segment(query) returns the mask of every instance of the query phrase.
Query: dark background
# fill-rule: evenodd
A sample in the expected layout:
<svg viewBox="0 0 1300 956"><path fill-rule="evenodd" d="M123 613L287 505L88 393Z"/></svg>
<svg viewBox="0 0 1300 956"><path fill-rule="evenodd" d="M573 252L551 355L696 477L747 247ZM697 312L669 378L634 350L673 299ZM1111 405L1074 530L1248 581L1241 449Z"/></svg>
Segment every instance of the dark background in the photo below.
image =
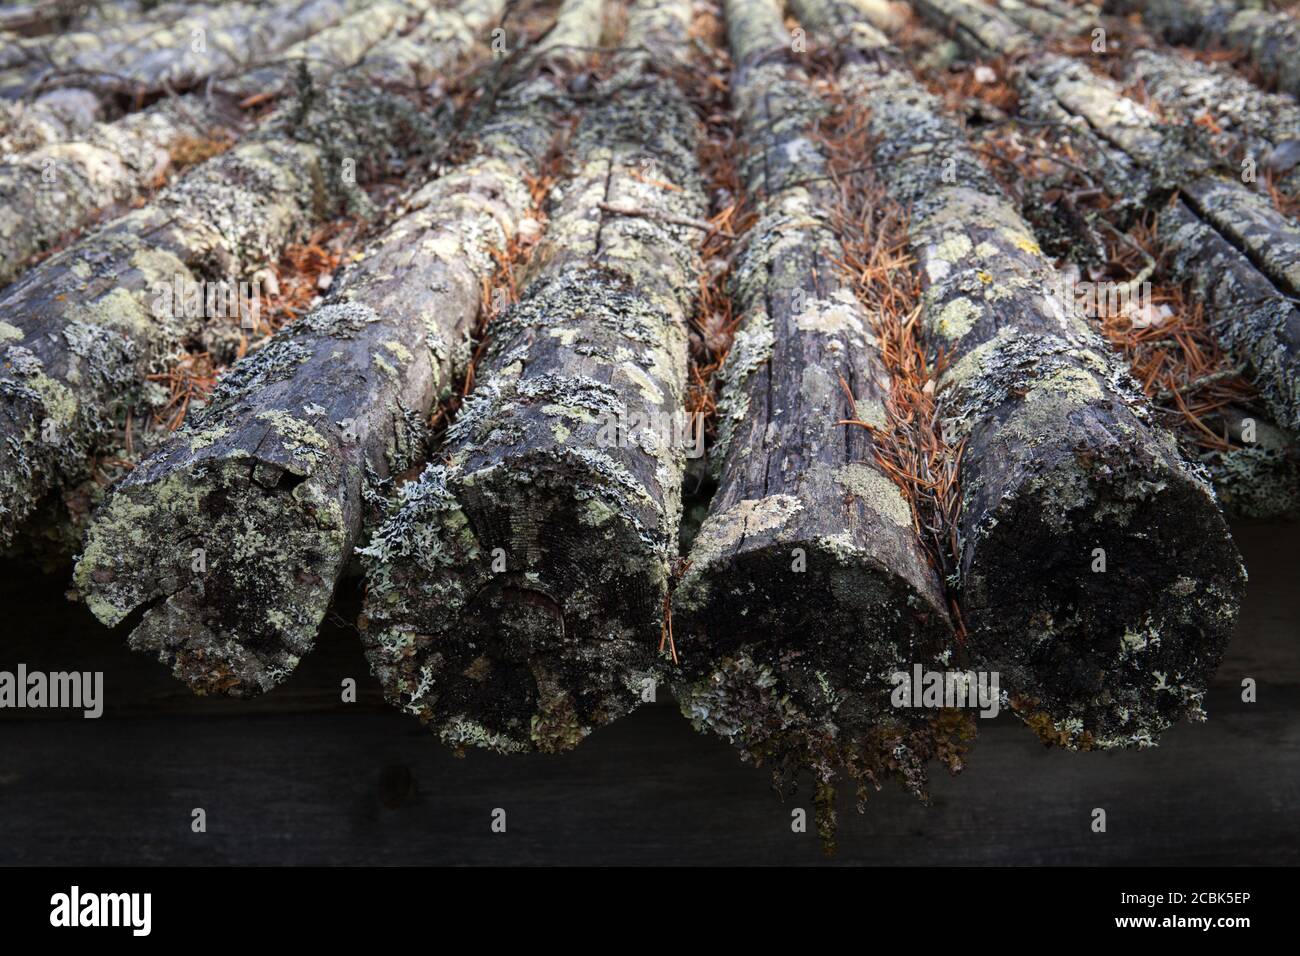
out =
<svg viewBox="0 0 1300 956"><path fill-rule="evenodd" d="M384 706L354 636L340 619L285 686L254 702L194 698L157 663L127 650L122 640L64 598L62 580L0 566L0 670L104 670L106 707L99 721L66 711L0 711L0 864L818 863L826 861L815 833L791 833L790 810L813 807L807 789L780 802L765 770L742 764L727 743L694 732L667 697L592 736L571 755L506 757L477 753L457 760L412 719ZM864 817L851 811L851 793L842 793L838 862L884 864L1300 864L1300 533L1296 526L1238 525L1235 530L1252 579L1236 636L1208 699L1209 723L1177 726L1156 749L1139 752L1073 754L1045 748L1012 716L979 721L981 734L960 777L935 769L932 806L924 807L892 784L873 796ZM340 681L356 678L360 702L341 704ZM496 806L507 809L508 832L491 833L490 815ZM1258 681L1258 703L1240 702L1241 678ZM1108 833L1090 831L1092 808L1106 808ZM207 810L207 833L190 832L191 809Z"/></svg>

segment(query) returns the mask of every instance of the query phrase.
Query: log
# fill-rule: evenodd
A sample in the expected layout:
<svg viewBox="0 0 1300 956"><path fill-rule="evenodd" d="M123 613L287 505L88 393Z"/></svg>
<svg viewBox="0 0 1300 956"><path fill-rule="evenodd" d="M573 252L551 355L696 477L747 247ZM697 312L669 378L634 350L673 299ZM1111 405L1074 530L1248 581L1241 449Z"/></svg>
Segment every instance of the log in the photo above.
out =
<svg viewBox="0 0 1300 956"><path fill-rule="evenodd" d="M825 105L789 54L790 38L774 0L730 0L725 9L735 67L732 84L743 154L740 173L759 215L737 253L732 299L741 323L721 374L718 439L709 456L719 484L673 597L673 626L684 675L673 685L683 712L699 728L722 735L754 762L771 762L788 772L812 766L823 791L842 768L859 781L897 775L917 794L924 790L925 760L934 753L934 714L893 709L890 675L921 662L934 669L956 648L942 587L919 542L908 500L876 462L873 440L865 428L844 426L843 419L860 419L885 429L889 377L883 366L873 321L839 273L845 252L830 219L838 198L812 131ZM838 40L827 4L801 3L793 8L810 35ZM847 402L842 381L856 400Z"/></svg>
<svg viewBox="0 0 1300 956"><path fill-rule="evenodd" d="M490 343L476 366L476 386L450 429L437 461L401 490L397 503L363 552L368 587L362 626L366 654L388 700L418 717L452 748L483 747L501 752L568 750L594 730L637 707L658 676L656 659L679 520L684 451L673 433L686 397L686 321L693 308L703 230L678 223L702 218L706 206L696 160L698 122L676 86L652 75L631 77L625 69L593 90L567 150L573 173L551 192L549 230L533 256L521 301L490 325ZM565 44L546 48L546 58L594 44L600 21L587 15L582 39L556 27ZM637 17L630 17L625 47L640 46Z"/></svg>
<svg viewBox="0 0 1300 956"><path fill-rule="evenodd" d="M0 75L0 97L13 98L33 93L50 86L70 85L113 90L123 90L122 76L127 69L136 69L150 57L162 56L203 58L201 54L191 51L191 46L200 35L206 44L237 44L242 34L238 25L266 15L253 6L240 3L228 3L196 11L179 4L166 10L172 17L134 21L100 30L69 34L0 56L0 68L14 67Z"/></svg>
<svg viewBox="0 0 1300 956"><path fill-rule="evenodd" d="M112 71L116 75L105 78L105 85L138 96L168 91L189 89L210 78L232 75L280 54L294 45L335 24L348 15L366 7L366 0L297 0L291 3L261 10L252 16L243 16L209 32L203 52L194 52L189 43L160 45L153 52L114 63Z"/></svg>
<svg viewBox="0 0 1300 956"><path fill-rule="evenodd" d="M1185 201L1176 200L1161 212L1159 230L1163 245L1171 257L1170 271L1186 280L1193 295L1207 305L1207 316L1212 332L1225 351L1244 360L1254 371L1254 382L1265 405L1293 435L1300 431L1300 312L1291 296L1281 296L1274 284L1245 257L1233 243L1194 212Z"/></svg>
<svg viewBox="0 0 1300 956"><path fill-rule="evenodd" d="M48 92L32 102L16 102L0 101L0 156L7 157L53 143L68 141L93 128L103 115L102 103L92 91L66 88Z"/></svg>
<svg viewBox="0 0 1300 956"><path fill-rule="evenodd" d="M231 128L217 124L221 111L209 109L201 98L167 99L144 111L132 113L115 122L97 124L70 141L57 142L34 149L0 166L0 285L6 284L22 271L30 257L48 249L72 231L85 225L96 211L131 200L152 186L172 165L172 151L191 140L207 140Z"/></svg>
<svg viewBox="0 0 1300 956"><path fill-rule="evenodd" d="M1048 92L1069 115L1082 118L1101 141L1103 149L1118 148L1145 170L1147 181L1142 190L1153 204L1173 185L1178 191L1174 215L1180 228L1163 232L1165 248L1172 253L1172 275L1189 286L1211 310L1210 324L1224 350L1248 363L1272 418L1289 430L1300 433L1300 312L1294 303L1300 286L1300 228L1242 182L1209 172L1194 158L1179 157L1179 136L1162 126L1151 113L1123 96L1114 82L1062 57L1035 61L1024 68L1027 79ZM1205 228L1183 230L1188 214ZM1217 264L1214 274L1201 271L1211 259Z"/></svg>
<svg viewBox="0 0 1300 956"><path fill-rule="evenodd" d="M1177 116L1186 126L1207 115L1215 124L1208 134L1212 145L1236 167L1244 157L1252 158L1261 170L1272 170L1278 187L1292 198L1300 197L1300 108L1291 96L1263 92L1222 64L1207 64L1175 51L1141 49L1133 51L1124 64L1124 80L1130 84L1141 83L1166 114Z"/></svg>
<svg viewBox="0 0 1300 956"><path fill-rule="evenodd" d="M444 78L472 46L483 38L504 14L506 3L501 0L465 0L453 10L439 8L425 10L412 30L406 35L389 37L376 45L367 53L360 68L378 82L426 87Z"/></svg>
<svg viewBox="0 0 1300 956"><path fill-rule="evenodd" d="M1229 450L1205 452L1200 458L1209 471L1226 514L1235 519L1266 521L1297 520L1300 516L1300 447L1295 438L1255 412L1235 407L1229 407L1206 416L1207 427L1227 436L1234 445Z"/></svg>
<svg viewBox="0 0 1300 956"><path fill-rule="evenodd" d="M1300 26L1291 14L1230 0L1109 0L1104 5L1108 11L1118 13L1140 12L1145 26L1171 43L1198 47L1204 49L1225 48L1242 53L1267 81L1293 96L1300 95Z"/></svg>
<svg viewBox="0 0 1300 956"><path fill-rule="evenodd" d="M35 267L0 295L4 362L0 374L0 546L7 545L43 496L85 478L93 455L122 440L114 434L117 415L134 403L143 380L195 329L194 316L178 322L177 311L206 313L206 308L187 309L185 290L244 280L276 260L282 247L328 214L336 214L331 203L352 203L360 193L341 173L348 158L359 164L381 142L394 151L424 149L440 134L414 106L392 95L350 86L315 91L302 117L295 102L266 128L228 152L194 168L147 205L116 220Z"/></svg>
<svg viewBox="0 0 1300 956"><path fill-rule="evenodd" d="M414 0L376 0L288 47L269 64L254 68L213 84L219 92L242 99L253 94L268 98L280 95L292 87L300 68L305 68L317 81L355 65L374 47L406 23L409 16L419 11L419 3Z"/></svg>
<svg viewBox="0 0 1300 956"><path fill-rule="evenodd" d="M128 641L133 648L156 657L196 693L252 697L281 683L309 650L361 532L366 501L378 496L388 480L420 462L429 410L463 372L469 338L491 273L531 206L528 185L553 137L552 121L523 88L479 135L477 155L415 193L410 211L396 220L345 274L324 305L279 332L269 344L225 373L209 405L118 484L90 525L74 581L92 613L110 627L145 608ZM194 548L205 548L206 560L196 573L191 556Z"/></svg>
<svg viewBox="0 0 1300 956"><path fill-rule="evenodd" d="M927 284L923 320L932 347L948 355L936 395L948 444L966 443L960 470L960 593L971 655L984 668L998 671L1018 714L1047 741L1079 749L1148 746L1176 720L1200 716L1203 694L1231 634L1244 586L1244 571L1209 484L1182 456L1172 435L1159 425L1119 359L1085 319L1061 302L1059 278L1020 216L966 144L960 130L920 85L896 80L860 91L873 105L874 160L898 200L912 208L911 247ZM955 24L959 36L997 37L1002 30L982 6ZM946 0L924 0L923 12L966 7ZM1014 32L1007 43L1028 45Z"/></svg>

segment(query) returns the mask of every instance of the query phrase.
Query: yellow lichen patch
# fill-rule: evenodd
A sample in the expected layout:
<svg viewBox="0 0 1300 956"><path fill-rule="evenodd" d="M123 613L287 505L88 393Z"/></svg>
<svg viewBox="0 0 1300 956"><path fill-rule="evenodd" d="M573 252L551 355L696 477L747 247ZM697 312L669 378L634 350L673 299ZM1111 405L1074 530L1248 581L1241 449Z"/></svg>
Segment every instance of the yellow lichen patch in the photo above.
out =
<svg viewBox="0 0 1300 956"><path fill-rule="evenodd" d="M746 499L727 509L710 515L701 527L693 547L698 562L702 563L733 548L749 536L782 528L792 516L802 510L803 506L797 497L790 495L774 495L759 499Z"/></svg>
<svg viewBox="0 0 1300 956"><path fill-rule="evenodd" d="M912 523L911 509L897 484L870 466L860 463L851 463L836 470L834 477L836 482L852 495L860 500L870 508L901 527L910 527Z"/></svg>
<svg viewBox="0 0 1300 956"><path fill-rule="evenodd" d="M1062 397L1071 397L1077 400L1101 400L1104 396L1101 387L1095 378L1085 371L1072 367L1063 367L1051 373L1035 383L1026 395L1026 402L1039 402L1053 400Z"/></svg>
<svg viewBox="0 0 1300 956"><path fill-rule="evenodd" d="M982 314L981 308L969 299L962 297L949 301L935 318L933 325L935 331L949 341L959 340L969 332Z"/></svg>
<svg viewBox="0 0 1300 956"><path fill-rule="evenodd" d="M5 342L21 341L25 337L22 330L4 321L0 321L0 343Z"/></svg>

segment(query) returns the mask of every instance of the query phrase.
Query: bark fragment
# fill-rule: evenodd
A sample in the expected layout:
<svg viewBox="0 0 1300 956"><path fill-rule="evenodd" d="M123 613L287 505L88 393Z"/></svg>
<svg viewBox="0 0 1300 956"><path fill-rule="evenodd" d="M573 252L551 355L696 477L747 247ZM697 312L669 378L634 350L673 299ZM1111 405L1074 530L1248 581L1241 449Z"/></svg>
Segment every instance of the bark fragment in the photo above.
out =
<svg viewBox="0 0 1300 956"><path fill-rule="evenodd" d="M961 470L961 591L971 653L985 667L998 671L1017 711L1044 739L1079 748L1150 745L1172 722L1200 714L1205 687L1222 657L1242 595L1245 574L1209 485L1182 457L1172 436L1157 424L1117 356L1061 293L1059 279L1023 221L928 93L895 74L871 94L877 163L899 199L913 208L912 249L927 282L924 321L934 347L950 356L937 392L948 442L966 441ZM955 22L961 35L1008 36L974 4L969 17ZM961 14L969 5L927 0L923 6ZM997 46L1029 43L1015 32Z"/></svg>
<svg viewBox="0 0 1300 956"><path fill-rule="evenodd" d="M363 641L388 699L421 718L451 747L481 746L504 752L565 750L639 704L656 675L656 654L679 518L684 454L672 430L683 406L686 370L686 321L693 308L700 231L671 220L700 217L705 207L695 156L697 121L676 87L652 75L630 80L621 71L606 89L597 88L569 143L573 174L551 192L549 230L530 262L530 280L519 303L492 323L490 344L477 365L476 387L451 428L439 461L402 489L398 503L364 552L368 584ZM565 49L592 45L598 21L586 19L587 32L564 42Z"/></svg>

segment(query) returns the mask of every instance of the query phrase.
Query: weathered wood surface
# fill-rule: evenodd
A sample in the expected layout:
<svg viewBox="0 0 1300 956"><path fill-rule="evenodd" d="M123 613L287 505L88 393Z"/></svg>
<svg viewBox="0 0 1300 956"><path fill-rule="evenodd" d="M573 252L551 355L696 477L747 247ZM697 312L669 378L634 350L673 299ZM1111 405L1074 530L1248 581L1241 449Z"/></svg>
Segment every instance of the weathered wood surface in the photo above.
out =
<svg viewBox="0 0 1300 956"><path fill-rule="evenodd" d="M30 102L0 101L0 156L6 157L45 145L66 141L91 128L103 117L102 102L92 91L70 88L51 91Z"/></svg>
<svg viewBox="0 0 1300 956"><path fill-rule="evenodd" d="M279 95L292 87L299 69L305 69L318 80L354 65L366 57L371 49L383 43L412 17L431 11L423 0L374 0L332 24L291 45L275 58L275 62L243 72L214 84L219 91L237 97Z"/></svg>
<svg viewBox="0 0 1300 956"><path fill-rule="evenodd" d="M430 408L464 373L469 338L493 272L532 206L528 189L555 134L553 115L540 101L552 88L545 82L515 89L485 128L476 132L476 155L418 191L398 218L342 277L324 305L286 328L223 376L209 405L117 485L89 528L75 581L94 614L112 627L143 606L145 615L129 637L132 647L155 656L196 692L250 696L269 690L285 679L308 651L361 534L365 502L381 495L388 479L421 463L426 452L424 435ZM192 549L207 551L202 568L193 568Z"/></svg>
<svg viewBox="0 0 1300 956"><path fill-rule="evenodd" d="M350 628L328 625L315 652L277 692L251 701L194 697L157 667L109 638L83 609L62 600L63 582L3 568L0 599L9 614L0 669L103 670L106 715L94 722L59 711L0 711L0 813L7 825L0 864L345 864L532 863L1057 865L1062 864L1300 864L1300 665L1295 632L1300 546L1295 526L1233 525L1251 573L1249 593L1228 655L1207 698L1208 723L1173 727L1155 750L1078 755L1042 747L1009 715L985 722L965 772L933 781L929 807L892 787L872 796L865 815L842 813L837 858L825 858L813 833L791 833L791 809L814 810L807 788L778 800L766 771L742 764L721 740L692 732L666 693L569 754L503 757L479 752L457 760L384 703ZM1240 681L1247 676L1259 681L1259 703L1242 704ZM490 833L491 811L499 806L508 812L508 833ZM1090 832L1092 808L1107 808L1108 833ZM189 830L194 807L208 810L207 835ZM358 704L341 704L341 681L358 682Z"/></svg>
<svg viewBox="0 0 1300 956"><path fill-rule="evenodd" d="M1199 47L1203 49L1227 48L1243 54L1265 79L1290 95L1300 95L1300 26L1293 13L1269 9L1265 5L1237 0L1106 0L1105 10L1118 13L1139 12L1146 27L1162 35L1169 43Z"/></svg>
<svg viewBox="0 0 1300 956"><path fill-rule="evenodd" d="M1242 596L1244 574L1211 488L1154 418L1122 362L1060 291L1060 279L1017 212L930 94L894 70L877 84L864 72L860 92L873 106L874 160L895 199L912 208L912 249L927 284L923 320L933 348L949 355L936 392L948 444L966 443L960 473L960 592L972 656L983 666L998 671L1019 712L1043 736L1067 746L1114 747L1150 744L1175 721L1198 714L1204 687L1220 661ZM961 35L1007 36L982 8L957 24ZM1106 571L1094 571L1103 552ZM933 7L964 7L939 0Z"/></svg>
<svg viewBox="0 0 1300 956"><path fill-rule="evenodd" d="M1247 158L1262 172L1273 171L1278 187L1293 197L1300 196L1300 107L1293 96L1262 91L1223 64L1206 64L1177 51L1138 48L1129 55L1124 64L1124 79L1131 84L1140 83L1166 113L1177 117L1186 125L1208 116L1214 124L1208 133L1211 143L1236 165Z"/></svg>
<svg viewBox="0 0 1300 956"><path fill-rule="evenodd" d="M140 93L137 83L146 64L161 60L187 60L196 68L200 62L218 63L219 57L206 51L217 49L240 50L247 26L268 16L252 4L228 3L212 7L188 8L181 3L163 10L161 18L127 22L104 29L68 34L0 55L0 66L13 67L0 74L0 97L10 98L37 93L48 87L69 85ZM191 49L202 44L203 52ZM129 71L132 82L124 83ZM229 56L219 62L230 62Z"/></svg>
<svg viewBox="0 0 1300 956"><path fill-rule="evenodd" d="M0 285L6 284L23 271L29 259L59 242L68 233L86 224L95 212L134 199L170 170L173 151L188 141L203 141L222 136L234 123L228 116L223 128L220 110L209 109L199 96L175 100L167 99L144 111L132 113L115 122L97 124L72 138L33 149L0 165Z"/></svg>
<svg viewBox="0 0 1300 956"><path fill-rule="evenodd" d="M684 451L674 432L686 389L686 325L697 289L699 229L678 223L701 218L706 206L697 166L698 120L673 83L624 68L594 91L566 149L572 172L551 191L548 231L533 256L521 300L490 326L490 344L476 366L476 386L451 427L438 459L417 479L402 487L397 505L364 552L368 585L363 634L367 655L390 701L418 716L452 747L480 746L507 752L571 749L593 729L634 709L653 680L671 564L676 551ZM586 17L586 39L545 48L545 57L593 44L599 23ZM637 48L639 19L631 17L625 44Z"/></svg>
<svg viewBox="0 0 1300 956"><path fill-rule="evenodd" d="M868 431L841 423L856 418L885 428L889 385L871 318L839 273L844 250L830 220L836 199L821 149L814 138L816 120L827 108L789 52L790 38L774 0L732 0L725 7L735 71L731 80L743 153L740 172L759 218L740 242L732 298L742 322L721 373L718 440L709 457L719 483L673 597L675 639L685 677L674 684L683 709L696 725L725 737L747 757L787 768L814 767L823 788L841 771L877 781L896 774L915 792L925 788L924 763L935 751L930 714L915 720L890 705L891 674L921 662L931 667L955 647L943 591L915 532L909 502L876 461ZM828 25L804 22L811 33ZM842 382L856 399L848 403Z"/></svg>
<svg viewBox="0 0 1300 956"><path fill-rule="evenodd" d="M317 91L302 117L291 103L278 118L228 152L190 170L149 204L118 219L28 271L0 296L5 363L0 381L0 543L8 544L44 495L84 479L91 457L114 441L115 418L136 399L145 375L171 354L196 323L176 320L181 307L171 289L244 279L274 260L286 243L360 192L342 173L347 157L360 164L379 141L392 151L426 149L436 130L406 100L351 84Z"/></svg>

